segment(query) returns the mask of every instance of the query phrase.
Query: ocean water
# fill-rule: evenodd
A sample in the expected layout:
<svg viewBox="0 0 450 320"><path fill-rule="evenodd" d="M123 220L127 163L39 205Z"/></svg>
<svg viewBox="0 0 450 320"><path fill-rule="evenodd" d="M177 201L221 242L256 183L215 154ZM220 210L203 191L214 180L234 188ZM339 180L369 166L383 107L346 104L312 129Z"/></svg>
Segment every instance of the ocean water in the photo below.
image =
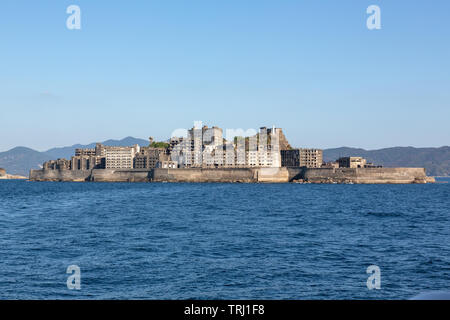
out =
<svg viewBox="0 0 450 320"><path fill-rule="evenodd" d="M419 185L313 185L291 184L216 184L42 183L22 181L2 181L0 185L0 299L408 299L422 292L450 289L450 183ZM366 272L369 265L378 265L381 271L381 290L368 290L366 283L369 276ZM80 267L81 290L68 290L66 283L69 275L65 272L70 264Z"/></svg>

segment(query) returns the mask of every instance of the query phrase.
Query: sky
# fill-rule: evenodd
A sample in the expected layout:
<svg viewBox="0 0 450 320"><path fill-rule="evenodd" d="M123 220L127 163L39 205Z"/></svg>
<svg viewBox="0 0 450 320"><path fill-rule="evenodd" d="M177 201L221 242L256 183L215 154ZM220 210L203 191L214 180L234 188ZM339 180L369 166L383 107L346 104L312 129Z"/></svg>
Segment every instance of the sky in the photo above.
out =
<svg viewBox="0 0 450 320"><path fill-rule="evenodd" d="M372 149L397 146L436 147L450 144L450 1L312 0L178 0L113 1L95 0L3 0L0 12L0 152L18 146L25 146L41 151L54 147L124 138L128 136L166 140L177 128L191 128L195 121L230 129L249 129L275 125L282 128L290 143L296 147L330 148L344 146ZM72 4L81 8L81 30L69 30L65 24L69 16L65 11ZM372 4L381 8L381 30L368 30L366 21L370 15L365 11Z"/></svg>

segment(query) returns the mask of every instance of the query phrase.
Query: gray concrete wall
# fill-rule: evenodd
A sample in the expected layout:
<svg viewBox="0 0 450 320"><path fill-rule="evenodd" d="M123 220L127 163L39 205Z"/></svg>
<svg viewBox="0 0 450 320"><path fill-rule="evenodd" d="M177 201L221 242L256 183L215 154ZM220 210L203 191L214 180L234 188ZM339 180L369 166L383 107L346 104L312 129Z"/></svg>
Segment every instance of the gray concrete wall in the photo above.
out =
<svg viewBox="0 0 450 320"><path fill-rule="evenodd" d="M257 182L257 177L254 171L249 168L229 168L207 169L194 168L176 169L170 169L156 168L153 172L152 180L155 182L242 182L244 183Z"/></svg>
<svg viewBox="0 0 450 320"><path fill-rule="evenodd" d="M303 180L306 168L302 167L287 167L288 174L288 178L291 183L294 180Z"/></svg>
<svg viewBox="0 0 450 320"><path fill-rule="evenodd" d="M389 183L393 184L398 183L419 183L428 182L424 168L319 168L317 169L309 168L304 171L304 179L309 182L322 183L330 182L345 183L349 182L356 183Z"/></svg>
<svg viewBox="0 0 450 320"><path fill-rule="evenodd" d="M68 170L30 170L30 180L39 181L84 181L107 182L216 182L231 183L235 182L250 183L284 183L296 180L302 180L313 183L416 183L435 182L432 178L426 177L425 168L297 168L234 168L202 169L198 168L170 169L157 168L152 170L140 169L101 169L72 171Z"/></svg>
<svg viewBox="0 0 450 320"><path fill-rule="evenodd" d="M89 180L91 174L91 170L80 170L76 171L66 170L31 170L29 179L35 181L72 181L81 182Z"/></svg>
<svg viewBox="0 0 450 320"><path fill-rule="evenodd" d="M286 168L228 168L206 169L195 168L175 169L164 169L158 168L153 171L152 180L156 182L216 182L231 183L235 182L248 183L255 183L259 182L264 183L285 183L289 181L289 175Z"/></svg>
<svg viewBox="0 0 450 320"><path fill-rule="evenodd" d="M284 167L280 168L265 168L253 169L256 171L257 177L257 182L266 183L286 183L290 181L289 178L289 171Z"/></svg>
<svg viewBox="0 0 450 320"><path fill-rule="evenodd" d="M143 169L94 169L90 178L90 181L101 182L148 182L151 180L152 172L151 170Z"/></svg>

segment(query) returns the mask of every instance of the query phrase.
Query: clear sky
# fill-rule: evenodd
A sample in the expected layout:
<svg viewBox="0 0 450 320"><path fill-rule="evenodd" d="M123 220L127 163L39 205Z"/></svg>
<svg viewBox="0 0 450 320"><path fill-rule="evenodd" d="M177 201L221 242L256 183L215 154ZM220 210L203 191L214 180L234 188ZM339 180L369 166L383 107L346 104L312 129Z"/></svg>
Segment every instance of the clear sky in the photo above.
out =
<svg viewBox="0 0 450 320"><path fill-rule="evenodd" d="M167 139L174 129L191 127L196 120L223 128L244 129L275 125L284 129L288 139L294 146L323 148L349 146L371 149L396 146L441 146L450 144L450 1L446 0L369 0L309 0L149 0L135 1L71 0L3 0L0 9L0 152L21 145L42 151L52 147L127 137ZM73 3L81 7L81 30L66 29L67 7ZM367 30L367 7L373 4L381 7L381 30Z"/></svg>

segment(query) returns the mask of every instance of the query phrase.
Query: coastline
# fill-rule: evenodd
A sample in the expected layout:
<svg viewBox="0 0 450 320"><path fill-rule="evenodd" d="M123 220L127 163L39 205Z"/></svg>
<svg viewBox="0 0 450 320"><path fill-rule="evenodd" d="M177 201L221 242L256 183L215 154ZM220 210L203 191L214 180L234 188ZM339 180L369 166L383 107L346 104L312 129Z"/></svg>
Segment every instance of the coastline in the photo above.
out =
<svg viewBox="0 0 450 320"><path fill-rule="evenodd" d="M28 180L29 178L23 176L17 175L13 175L7 174L4 176L0 176L0 180Z"/></svg>
<svg viewBox="0 0 450 320"><path fill-rule="evenodd" d="M434 177L427 177L424 168L316 168L294 167L283 167L279 168L189 168L165 169L161 168L149 169L110 169L72 170L63 169L59 170L31 170L29 180L34 181L86 182L179 182L202 183L302 183L325 184L422 184L435 182Z"/></svg>

